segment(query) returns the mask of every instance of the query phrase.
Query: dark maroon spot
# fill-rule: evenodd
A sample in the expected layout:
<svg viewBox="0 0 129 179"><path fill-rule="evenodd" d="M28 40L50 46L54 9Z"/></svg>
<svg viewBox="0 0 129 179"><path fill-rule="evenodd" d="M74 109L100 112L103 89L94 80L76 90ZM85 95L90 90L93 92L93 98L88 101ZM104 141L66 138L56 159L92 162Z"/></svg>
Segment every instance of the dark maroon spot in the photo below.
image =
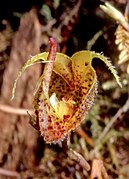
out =
<svg viewBox="0 0 129 179"><path fill-rule="evenodd" d="M85 66L89 65L88 64L88 62L85 62Z"/></svg>
<svg viewBox="0 0 129 179"><path fill-rule="evenodd" d="M90 79L89 77L89 81L92 81L91 77Z"/></svg>
<svg viewBox="0 0 129 179"><path fill-rule="evenodd" d="M67 120L70 116L71 115L64 115L63 118L63 122L66 122Z"/></svg>
<svg viewBox="0 0 129 179"><path fill-rule="evenodd" d="M88 72L90 73L87 73L88 76L92 76L92 73Z"/></svg>
<svg viewBox="0 0 129 179"><path fill-rule="evenodd" d="M83 92L84 97L87 93Z"/></svg>
<svg viewBox="0 0 129 179"><path fill-rule="evenodd" d="M52 130L54 128L52 126L48 126L48 130Z"/></svg>
<svg viewBox="0 0 129 179"><path fill-rule="evenodd" d="M59 126L61 124L59 122L55 122L55 125Z"/></svg>

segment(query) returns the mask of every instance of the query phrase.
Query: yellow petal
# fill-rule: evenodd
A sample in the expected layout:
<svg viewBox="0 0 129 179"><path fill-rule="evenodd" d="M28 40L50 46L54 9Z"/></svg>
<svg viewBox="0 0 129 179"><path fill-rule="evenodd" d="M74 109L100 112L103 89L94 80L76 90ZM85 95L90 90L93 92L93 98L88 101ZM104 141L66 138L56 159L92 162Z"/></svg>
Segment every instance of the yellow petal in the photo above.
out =
<svg viewBox="0 0 129 179"><path fill-rule="evenodd" d="M54 65L54 67L53 71L59 75L66 81L69 86L73 87L73 76L71 68L71 60L69 56L68 58L68 56L61 53L56 53L56 57Z"/></svg>

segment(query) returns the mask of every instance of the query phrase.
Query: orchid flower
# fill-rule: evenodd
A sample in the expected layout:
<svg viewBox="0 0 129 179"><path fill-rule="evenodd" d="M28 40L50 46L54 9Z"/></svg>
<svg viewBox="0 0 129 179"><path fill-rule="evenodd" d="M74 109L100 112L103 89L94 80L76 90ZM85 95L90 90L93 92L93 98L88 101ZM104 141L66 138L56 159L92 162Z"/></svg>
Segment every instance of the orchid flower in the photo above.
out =
<svg viewBox="0 0 129 179"><path fill-rule="evenodd" d="M107 58L100 54L90 51L85 50L77 52L70 57L62 53L56 52L56 42L54 38L50 38L50 51L48 52L41 53L35 56L28 60L19 73L15 81L12 94L12 99L14 96L16 85L18 79L26 69L28 67L36 63L45 63L45 67L37 85L37 88L34 95L33 105L36 116L36 120L39 127L40 132L47 144L48 143L57 143L63 141L64 139L70 132L75 130L85 118L94 100L94 98L97 92L97 76L95 71L92 65L92 58L98 58L104 62L108 67L113 74L116 80L120 87L121 85L119 78L116 71L111 64L111 62L107 60Z"/></svg>

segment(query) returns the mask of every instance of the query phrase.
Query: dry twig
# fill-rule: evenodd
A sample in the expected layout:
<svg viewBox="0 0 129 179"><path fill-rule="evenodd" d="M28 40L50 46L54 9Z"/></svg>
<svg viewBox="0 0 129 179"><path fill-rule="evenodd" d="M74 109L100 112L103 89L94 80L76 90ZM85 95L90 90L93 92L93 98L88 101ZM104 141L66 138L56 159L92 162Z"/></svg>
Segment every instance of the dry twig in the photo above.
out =
<svg viewBox="0 0 129 179"><path fill-rule="evenodd" d="M7 113L18 115L26 115L24 116L28 115L27 112L30 114L34 113L33 112L33 111L29 109L25 109L13 107L8 105L0 104L0 111Z"/></svg>
<svg viewBox="0 0 129 179"><path fill-rule="evenodd" d="M104 129L99 138L97 142L97 143L102 140L111 128L113 125L122 114L123 113L127 112L129 109L129 98L128 98L124 106L118 110L118 111L115 115L109 122Z"/></svg>
<svg viewBox="0 0 129 179"><path fill-rule="evenodd" d="M0 175L10 177L14 177L12 178L17 177L15 178L20 178L20 176L18 172L5 169L1 168L0 169Z"/></svg>

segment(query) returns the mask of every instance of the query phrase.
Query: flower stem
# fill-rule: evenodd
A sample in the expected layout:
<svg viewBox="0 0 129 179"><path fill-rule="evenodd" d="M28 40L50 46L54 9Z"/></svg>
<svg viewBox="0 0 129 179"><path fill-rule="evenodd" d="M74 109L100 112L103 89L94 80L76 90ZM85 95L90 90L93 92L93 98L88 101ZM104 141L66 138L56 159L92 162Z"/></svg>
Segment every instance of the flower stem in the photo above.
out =
<svg viewBox="0 0 129 179"><path fill-rule="evenodd" d="M47 59L47 60L51 62L47 63L46 63L43 74L43 91L46 93L44 94L48 94L50 82L53 69L54 63L56 56L57 44L56 39L55 39L51 37L49 43L50 41L50 48L49 53Z"/></svg>

